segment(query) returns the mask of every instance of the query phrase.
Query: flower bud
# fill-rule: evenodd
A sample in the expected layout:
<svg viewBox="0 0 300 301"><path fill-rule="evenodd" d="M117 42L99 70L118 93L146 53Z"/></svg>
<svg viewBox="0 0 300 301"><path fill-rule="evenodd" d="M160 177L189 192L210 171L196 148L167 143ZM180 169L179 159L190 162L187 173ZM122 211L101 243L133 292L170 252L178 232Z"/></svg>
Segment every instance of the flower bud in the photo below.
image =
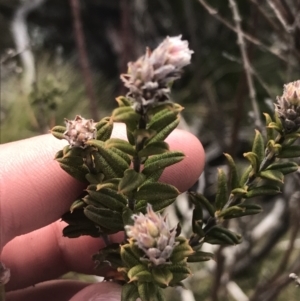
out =
<svg viewBox="0 0 300 301"><path fill-rule="evenodd" d="M289 133L297 131L300 127L300 80L293 82L284 85L284 90L282 96L277 98L277 102L275 105L275 110L280 118L283 126L286 132Z"/></svg>
<svg viewBox="0 0 300 301"><path fill-rule="evenodd" d="M71 147L78 147L85 148L86 146L85 144L88 140L97 138L96 137L96 128L92 119L85 119L78 115L77 115L74 120L71 120L65 119L66 126L67 128L63 135L64 135L64 139L66 139L69 143Z"/></svg>
<svg viewBox="0 0 300 301"><path fill-rule="evenodd" d="M147 209L147 214L141 214L133 216L134 221L134 225L125 227L128 237L133 239L140 249L144 251L145 255L145 259L152 263L155 266L162 264L167 263L172 253L174 248L177 244L175 241L176 232L175 229L170 229L165 219L160 214L156 214L152 209L151 205L148 204Z"/></svg>

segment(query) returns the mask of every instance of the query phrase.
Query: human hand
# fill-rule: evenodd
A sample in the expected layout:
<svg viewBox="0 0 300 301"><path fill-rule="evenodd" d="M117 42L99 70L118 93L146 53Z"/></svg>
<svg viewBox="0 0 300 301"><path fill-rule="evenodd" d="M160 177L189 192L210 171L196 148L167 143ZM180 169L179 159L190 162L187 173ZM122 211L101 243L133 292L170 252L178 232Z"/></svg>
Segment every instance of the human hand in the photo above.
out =
<svg viewBox="0 0 300 301"><path fill-rule="evenodd" d="M94 270L91 256L105 245L101 239L84 236L74 239L62 237L62 230L66 225L59 220L62 214L69 210L70 205L81 193L84 188L84 184L78 182L62 170L57 162L53 160L54 154L67 143L58 140L49 135L44 135L33 138L7 144L0 145L0 194L1 216L1 235L0 240L1 260L11 271L11 279L6 286L7 294L7 301L40 300L70 300L74 301L99 300L120 300L121 287L113 283L99 283L91 285L77 281L53 280L69 271L91 274L98 273ZM203 170L204 162L204 151L198 139L191 134L180 130L174 130L166 140L172 150L179 150L187 154L184 160L166 169L161 179L162 182L167 182L177 187L180 191L184 191L194 184ZM116 124L113 136L125 138L124 126ZM112 242L117 241L120 235L116 234L110 237Z"/></svg>

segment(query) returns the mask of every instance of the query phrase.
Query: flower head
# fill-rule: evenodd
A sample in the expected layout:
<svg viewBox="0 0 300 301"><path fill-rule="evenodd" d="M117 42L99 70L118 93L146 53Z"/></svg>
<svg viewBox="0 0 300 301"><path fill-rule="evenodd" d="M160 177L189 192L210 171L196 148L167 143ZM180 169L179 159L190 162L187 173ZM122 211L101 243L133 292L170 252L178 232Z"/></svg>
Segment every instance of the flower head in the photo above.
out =
<svg viewBox="0 0 300 301"><path fill-rule="evenodd" d="M154 265L158 265L166 263L170 257L172 253L174 248L177 244L175 241L176 232L175 229L170 229L166 222L166 219L161 216L160 214L156 214L152 209L151 205L148 204L147 209L147 214L138 213L140 215L133 215L134 225L125 227L128 237L133 239L141 250L143 250L145 254L145 258L149 261Z"/></svg>
<svg viewBox="0 0 300 301"><path fill-rule="evenodd" d="M71 120L65 119L66 126L67 128L63 135L64 135L64 137L69 143L71 147L79 147L84 148L86 147L85 142L91 139L95 139L96 137L96 128L92 119L85 119L78 115L77 115L74 120Z"/></svg>
<svg viewBox="0 0 300 301"><path fill-rule="evenodd" d="M182 68L189 64L190 64L192 52L188 47L188 42L181 39L181 35L176 37L168 37L152 52L147 48L146 53L135 62L130 62L128 65L128 73L120 76L125 85L129 90L128 96L133 100L135 111L143 113L147 108L147 107L160 102L168 101L170 97L170 86L172 82L180 77Z"/></svg>
<svg viewBox="0 0 300 301"><path fill-rule="evenodd" d="M283 95L277 98L277 102L275 105L275 110L278 114L282 122L284 128L287 133L297 131L300 127L300 80L284 85Z"/></svg>

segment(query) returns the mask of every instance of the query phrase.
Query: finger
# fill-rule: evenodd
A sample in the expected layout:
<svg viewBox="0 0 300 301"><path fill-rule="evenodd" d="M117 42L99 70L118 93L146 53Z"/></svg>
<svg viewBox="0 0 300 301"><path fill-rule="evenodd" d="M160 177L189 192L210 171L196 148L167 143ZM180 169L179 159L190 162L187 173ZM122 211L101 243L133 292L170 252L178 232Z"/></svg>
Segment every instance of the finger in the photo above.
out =
<svg viewBox="0 0 300 301"><path fill-rule="evenodd" d="M82 301L91 300L97 301L119 301L121 298L121 286L117 284L110 282L101 282L103 283L98 283L88 286L76 294L70 301Z"/></svg>
<svg viewBox="0 0 300 301"><path fill-rule="evenodd" d="M1 259L10 270L11 274L10 280L6 286L6 290L14 290L34 285L41 282L56 279L62 275L70 271L74 271L86 274L96 274L101 275L102 271L95 270L95 265L91 257L106 245L101 238L95 238L84 236L74 239L67 238L62 236L62 229L67 225L59 221L45 227L21 236L15 238L4 247L1 255ZM114 235L110 236L111 242L121 242L124 237L124 233Z"/></svg>
<svg viewBox="0 0 300 301"><path fill-rule="evenodd" d="M16 236L35 230L53 222L59 218L68 208L85 187L62 170L57 162L53 160L54 154L65 145L64 141L57 140L50 135L45 135L33 138L0 146L0 166L2 166L0 173L1 207L1 236L0 247ZM204 160L204 151L198 139L191 134L183 131L175 130L167 139L172 150L181 150L185 152L186 156L183 161L167 169L162 177L162 181L167 182L176 186L182 191L188 189L197 179L203 170ZM114 135L124 137L125 133L125 127L119 123L115 125Z"/></svg>
<svg viewBox="0 0 300 301"><path fill-rule="evenodd" d="M33 301L54 301L52 300L61 301L68 301L75 295L90 284L79 281L71 280L53 280L33 286L28 288L6 293L6 301L26 301L24 300ZM81 301L85 301L87 300L81 299Z"/></svg>

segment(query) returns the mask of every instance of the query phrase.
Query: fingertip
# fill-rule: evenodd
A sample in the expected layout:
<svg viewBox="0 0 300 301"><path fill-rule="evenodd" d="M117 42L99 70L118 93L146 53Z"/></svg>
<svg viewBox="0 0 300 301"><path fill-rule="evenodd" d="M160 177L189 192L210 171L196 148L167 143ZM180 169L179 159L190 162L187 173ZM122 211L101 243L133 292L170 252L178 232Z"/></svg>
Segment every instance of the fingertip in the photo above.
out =
<svg viewBox="0 0 300 301"><path fill-rule="evenodd" d="M115 283L111 282L103 282L99 283L93 284L83 289L70 299L70 301L87 301L85 300L94 301L119 301L121 298L121 286Z"/></svg>
<svg viewBox="0 0 300 301"><path fill-rule="evenodd" d="M203 171L205 163L205 153L202 145L198 138L192 134L188 132L181 130L176 130L170 134L166 140L169 143L171 150L178 150L184 153L185 157L182 161L167 168L164 172L160 180L163 182L166 182L175 186L182 192L188 190L198 179Z"/></svg>

